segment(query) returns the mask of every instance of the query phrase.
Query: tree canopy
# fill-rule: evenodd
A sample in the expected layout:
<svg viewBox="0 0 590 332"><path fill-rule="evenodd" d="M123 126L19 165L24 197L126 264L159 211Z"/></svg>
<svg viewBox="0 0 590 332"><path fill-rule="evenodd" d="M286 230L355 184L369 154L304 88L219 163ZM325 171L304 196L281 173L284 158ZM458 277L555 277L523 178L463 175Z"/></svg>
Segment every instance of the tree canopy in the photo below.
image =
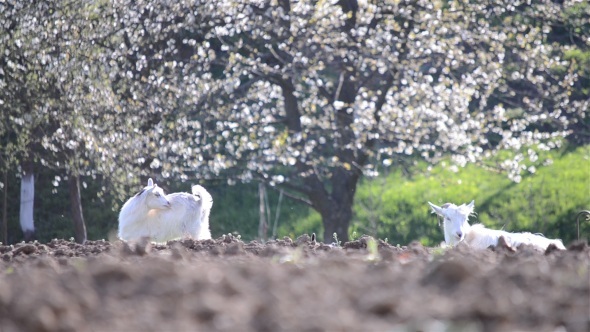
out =
<svg viewBox="0 0 590 332"><path fill-rule="evenodd" d="M5 143L1 156L31 156L39 163L90 174L109 174L118 185L137 181L137 175L159 174L184 180L223 178L233 181L261 181L286 189L291 197L307 203L322 215L326 241L334 234L346 241L357 182L363 175L377 175L378 165L397 167L417 157L433 163L448 155L459 165L480 161L503 149L520 150L533 145L545 150L556 146L564 136L587 140L589 99L587 62L590 42L590 8L587 3L542 1L528 2L500 1L284 1L157 1L105 0L91 3L54 0L25 3L10 0L0 6L0 106L2 113L0 136ZM524 170L518 157L495 166L506 169L516 182Z"/></svg>

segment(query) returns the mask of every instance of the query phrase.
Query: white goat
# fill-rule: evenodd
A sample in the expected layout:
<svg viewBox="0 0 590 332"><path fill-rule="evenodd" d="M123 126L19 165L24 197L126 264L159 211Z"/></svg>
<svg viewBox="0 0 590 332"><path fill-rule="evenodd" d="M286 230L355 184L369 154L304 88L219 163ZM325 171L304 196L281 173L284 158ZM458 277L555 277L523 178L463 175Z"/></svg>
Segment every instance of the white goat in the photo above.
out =
<svg viewBox="0 0 590 332"><path fill-rule="evenodd" d="M118 237L125 241L137 240L143 237L148 237L155 242L163 242L184 237L190 237L200 240L211 238L209 227L209 215L213 202L211 195L202 186L196 185L192 187L192 195L188 193L173 193L168 195L149 178L148 185L137 194L126 202L120 211Z"/></svg>
<svg viewBox="0 0 590 332"><path fill-rule="evenodd" d="M455 245L462 241L464 241L472 247L479 249L485 249L491 246L496 246L500 237L504 237L507 244L514 248L516 248L522 244L528 244L540 250L546 250L549 245L554 244L558 249L566 250L561 240L557 239L548 239L541 235L532 234L527 232L523 233L512 233L500 230L494 230L486 228L483 224L478 224L471 226L468 222L469 216L473 213L474 205L474 200L468 204L463 204L459 206L450 203L446 203L441 207L428 202L434 212L444 218L443 224L445 241L447 245Z"/></svg>

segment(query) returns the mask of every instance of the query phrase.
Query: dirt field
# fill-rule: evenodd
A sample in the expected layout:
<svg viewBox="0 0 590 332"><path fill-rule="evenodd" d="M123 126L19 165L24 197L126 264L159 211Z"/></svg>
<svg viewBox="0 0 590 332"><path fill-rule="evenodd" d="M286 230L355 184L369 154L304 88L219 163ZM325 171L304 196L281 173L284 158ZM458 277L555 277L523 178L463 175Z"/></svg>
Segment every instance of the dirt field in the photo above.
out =
<svg viewBox="0 0 590 332"><path fill-rule="evenodd" d="M120 242L90 241L83 246L64 240L55 240L47 244L31 243L0 247L0 331L381 331L588 331L590 327L590 250L585 243L572 244L567 251L538 252L525 247L515 252L505 247L492 250L473 252L462 246L447 250L427 248L415 243L399 248L366 237L336 247L314 242L307 235L295 240L287 238L262 245L256 242L245 243L232 236L224 236L216 240L171 242L166 245L153 245L146 242L128 245Z"/></svg>

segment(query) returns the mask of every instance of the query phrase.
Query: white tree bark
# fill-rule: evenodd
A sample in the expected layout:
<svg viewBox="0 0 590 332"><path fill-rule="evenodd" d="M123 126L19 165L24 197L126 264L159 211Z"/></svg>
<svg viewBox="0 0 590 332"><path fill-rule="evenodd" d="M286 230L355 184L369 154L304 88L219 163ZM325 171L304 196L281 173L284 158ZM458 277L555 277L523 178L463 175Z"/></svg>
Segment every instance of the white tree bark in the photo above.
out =
<svg viewBox="0 0 590 332"><path fill-rule="evenodd" d="M25 236L25 241L31 240L34 235L35 228L34 227L33 213L34 207L34 174L31 172L22 175L21 188L20 215L20 222L21 228Z"/></svg>

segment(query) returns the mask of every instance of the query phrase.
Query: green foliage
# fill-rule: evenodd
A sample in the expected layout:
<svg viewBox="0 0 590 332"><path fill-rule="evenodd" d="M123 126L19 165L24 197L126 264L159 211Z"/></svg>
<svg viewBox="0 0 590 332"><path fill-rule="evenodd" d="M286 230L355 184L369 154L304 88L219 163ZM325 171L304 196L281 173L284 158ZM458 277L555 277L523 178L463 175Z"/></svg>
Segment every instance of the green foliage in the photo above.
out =
<svg viewBox="0 0 590 332"><path fill-rule="evenodd" d="M22 240L23 236L19 223L20 195L12 193L18 193L18 189L20 188L20 179L15 177L14 174L7 173L7 181L5 182L0 193L3 201L5 191L8 190L6 213L7 217L7 236L8 240L7 243L14 243ZM0 215L2 214L2 210L0 210Z"/></svg>
<svg viewBox="0 0 590 332"><path fill-rule="evenodd" d="M459 204L475 199L477 216L472 218L472 222L479 222L491 228L503 228L509 231L529 231L542 233L549 237L561 238L567 243L576 238L575 216L577 211L590 208L590 146L584 146L571 151L542 153L539 159L545 162L546 158L553 158L553 164L538 167L533 174L525 176L520 183L511 182L504 174L496 173L471 164L455 173L451 167L441 165L429 169L422 165L417 166L413 177L405 176L398 171L389 174L384 182L381 178L364 181L359 187L354 208L356 214L350 232L367 233L366 230L373 230L370 234L379 238L388 237L392 243L406 244L416 239L426 245L435 245L444 239L442 232L437 226L437 217L431 214L426 202L430 201L436 204L451 202ZM590 224L581 225L581 236L590 236ZM370 227L371 220L377 218L375 229Z"/></svg>
<svg viewBox="0 0 590 332"><path fill-rule="evenodd" d="M214 203L210 218L211 236L216 237L229 233L239 233L244 241L258 239L259 208L258 184L219 185L203 183L213 196ZM74 235L67 184L63 180L55 186L55 177L58 172L45 169L36 175L36 191L34 216L37 240L47 242L54 238L68 239ZM119 210L123 203L140 189L140 185L128 188L128 193L124 199L120 200L101 189L105 184L101 178L81 177L81 191L83 210L89 240L108 239L117 231ZM295 237L304 233L319 232L321 228L321 218L309 214L308 208L301 203L284 198L281 204L277 230L278 235ZM8 196L7 212L8 218L8 243L21 242L23 237L19 224L19 195ZM268 229L268 236L271 236L278 200L279 193L273 190L268 190L268 197L271 214ZM190 192L190 182L164 182L158 182L167 192ZM10 193L18 193L20 186L20 179L12 175L6 185ZM313 221L309 224L306 220Z"/></svg>
<svg viewBox="0 0 590 332"><path fill-rule="evenodd" d="M575 48L565 52L564 57L564 59L569 61L574 60L575 60L585 67L587 69L590 64L590 51L586 51L586 52L576 48Z"/></svg>
<svg viewBox="0 0 590 332"><path fill-rule="evenodd" d="M210 218L210 226L213 238L214 237L229 233L239 233L244 240L251 240L257 238L258 234L259 214L259 205L258 188L256 184L239 184L234 186L224 186L214 187L209 190L214 198L214 203ZM275 197L273 195L268 199L274 202Z"/></svg>
<svg viewBox="0 0 590 332"><path fill-rule="evenodd" d="M54 238L68 239L74 236L74 231L71 214L69 191L66 180L57 181L58 171L47 169L39 169L35 176L35 192L34 215L36 238L41 242L47 242ZM81 177L81 193L82 207L89 240L108 239L110 233L116 231L117 225L118 210L113 209L116 200L109 192L103 193L101 188L106 184L99 176L95 180L90 177ZM8 243L15 243L23 240L23 235L19 225L20 179L9 173L7 187L10 194L7 199ZM2 189L0 195L5 195Z"/></svg>
<svg viewBox="0 0 590 332"><path fill-rule="evenodd" d="M491 227L503 227L510 231L531 230L542 233L550 237L562 238L566 242L573 241L576 237L575 216L578 211L590 208L590 145L579 148L572 152L565 152L561 157L557 153L551 154L556 157L554 164L540 169L536 175L526 177L519 185L513 185L482 202L480 206L479 221ZM581 236L590 237L590 224L581 226Z"/></svg>
<svg viewBox="0 0 590 332"><path fill-rule="evenodd" d="M54 238L68 239L74 236L74 231L71 213L70 199L67 181L62 180L56 187L53 183L57 172L53 171L46 171L38 174L35 185L36 190L34 220L36 229L36 236L39 241L44 242L49 241ZM117 225L118 212L113 209L115 199L107 193L99 193L104 183L101 179L93 179L89 177L80 177L82 208L87 231L87 240L109 239L109 235L116 231Z"/></svg>
<svg viewBox="0 0 590 332"><path fill-rule="evenodd" d="M244 184L228 185L210 184L199 182L202 185L209 191L213 198L213 205L210 217L210 227L213 238L217 237L223 234L233 233L241 235L242 239L247 240L255 239L258 235L259 211L258 189L256 184ZM190 188L193 183L191 181L185 182L165 182L157 181L158 185L162 187L166 193L177 192L190 192ZM274 195L272 197L268 199L274 199Z"/></svg>
<svg viewBox="0 0 590 332"><path fill-rule="evenodd" d="M573 68L579 71L582 78L581 91L577 92L585 96L590 95L590 85L587 83L590 81L588 77L590 74L590 50L585 51L581 49L577 48L573 48L565 52L564 59L569 61L573 64Z"/></svg>
<svg viewBox="0 0 590 332"><path fill-rule="evenodd" d="M295 238L303 234L309 234L314 233L319 234L323 234L324 231L320 214L313 210L307 207L304 207L297 213L301 215L300 219L291 218L292 222L286 222L282 223L279 229L278 233L279 237L286 236L293 238Z"/></svg>
<svg viewBox="0 0 590 332"><path fill-rule="evenodd" d="M223 184L210 184L202 183L213 196L214 202L210 217L210 227L213 238L229 233L239 233L244 241L258 239L258 228L260 215L259 208L258 183L247 183L231 185ZM285 198L281 201L279 218L277 224L277 236L289 236L293 238L304 233L311 233L321 225L321 218L315 218L309 215L308 207L296 201ZM268 202L271 211L270 220L266 220L268 224L267 233L271 237L279 200L279 192L267 187ZM169 185L163 184L167 192L190 191L190 183L172 183ZM306 220L313 220L311 224Z"/></svg>

